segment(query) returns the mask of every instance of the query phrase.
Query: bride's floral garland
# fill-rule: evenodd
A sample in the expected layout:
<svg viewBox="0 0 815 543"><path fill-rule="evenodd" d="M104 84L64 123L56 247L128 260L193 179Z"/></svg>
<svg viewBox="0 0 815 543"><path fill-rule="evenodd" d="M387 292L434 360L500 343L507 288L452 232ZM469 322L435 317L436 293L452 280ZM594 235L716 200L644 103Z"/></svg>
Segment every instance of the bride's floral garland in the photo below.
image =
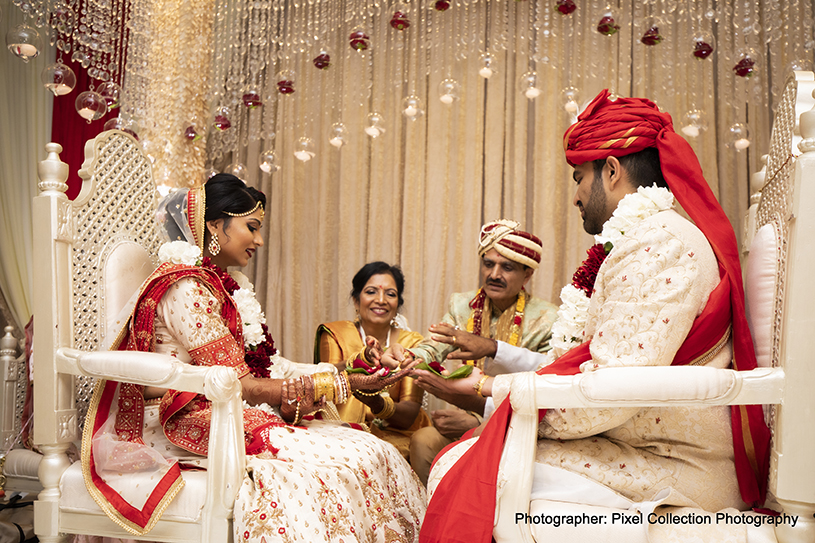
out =
<svg viewBox="0 0 815 543"><path fill-rule="evenodd" d="M551 352L555 359L585 340L585 328L588 316L589 300L594 291L594 284L600 267L608 254L624 235L626 231L643 220L661 211L672 209L674 197L668 190L655 185L650 187L639 187L636 193L627 194L619 203L612 216L604 225L601 234L595 236L596 244L587 251L588 256L573 276L571 284L565 286L560 293L562 303L558 310L558 318L552 326Z"/></svg>
<svg viewBox="0 0 815 543"><path fill-rule="evenodd" d="M208 257L201 258L201 250L196 246L183 241L176 241L163 244L159 249L158 255L161 263L167 262L191 266L198 266L212 270L218 275L224 286L233 299L243 324L243 337L245 353L245 361L254 377L270 377L269 368L271 364L271 357L277 353L273 340L267 329L265 316L260 305L255 296L254 288L248 277L238 271L227 272L212 263Z"/></svg>

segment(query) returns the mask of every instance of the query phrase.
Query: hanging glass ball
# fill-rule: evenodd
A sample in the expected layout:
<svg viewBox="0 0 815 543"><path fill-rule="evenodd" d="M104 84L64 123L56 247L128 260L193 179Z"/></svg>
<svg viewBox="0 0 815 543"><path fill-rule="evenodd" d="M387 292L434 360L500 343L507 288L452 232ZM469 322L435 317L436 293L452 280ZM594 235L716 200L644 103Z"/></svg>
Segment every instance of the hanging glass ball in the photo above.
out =
<svg viewBox="0 0 815 543"><path fill-rule="evenodd" d="M497 61L493 53L486 51L480 55L479 62L480 66L479 71L479 75L484 78L488 79L497 73Z"/></svg>
<svg viewBox="0 0 815 543"><path fill-rule="evenodd" d="M366 134L373 138L377 138L385 132L384 123L382 116L376 112L371 112L367 117L367 122L364 130Z"/></svg>
<svg viewBox="0 0 815 543"><path fill-rule="evenodd" d="M231 174L245 182L248 177L248 168L242 163L237 161L228 165L225 171L225 173Z"/></svg>
<svg viewBox="0 0 815 543"><path fill-rule="evenodd" d="M108 81L97 88L97 92L105 99L109 110L112 110L119 107L121 90L118 84L111 81Z"/></svg>
<svg viewBox="0 0 815 543"><path fill-rule="evenodd" d="M810 59L798 59L791 62L788 66L787 72L792 71L813 71L813 61Z"/></svg>
<svg viewBox="0 0 815 543"><path fill-rule="evenodd" d="M270 149L261 153L259 157L259 167L262 172L269 174L273 173L281 169L277 162L277 158L274 150Z"/></svg>
<svg viewBox="0 0 815 543"><path fill-rule="evenodd" d="M710 57L715 48L715 37L711 34L707 32L697 32L692 36L693 52L693 56L700 60L704 60Z"/></svg>
<svg viewBox="0 0 815 543"><path fill-rule="evenodd" d="M90 125L90 122L102 118L108 111L107 103L103 97L92 89L83 92L78 96L75 102L75 107L80 116L84 118Z"/></svg>
<svg viewBox="0 0 815 543"><path fill-rule="evenodd" d="M518 89L527 99L532 100L538 97L541 93L541 91L538 87L538 79L535 71L530 71L520 75L518 82Z"/></svg>
<svg viewBox="0 0 815 543"><path fill-rule="evenodd" d="M56 97L70 93L76 86L76 77L72 69L64 64L60 58L56 63L50 65L43 69L41 76L41 80L46 88L52 92Z"/></svg>
<svg viewBox="0 0 815 543"><path fill-rule="evenodd" d="M665 29L669 26L659 17L646 17L640 29L642 33L639 42L647 46L655 46L661 43L665 40Z"/></svg>
<svg viewBox="0 0 815 543"><path fill-rule="evenodd" d="M402 31L410 27L410 21L408 17L409 9L409 5L405 2L401 1L396 3L390 23L391 27L397 30Z"/></svg>
<svg viewBox="0 0 815 543"><path fill-rule="evenodd" d="M281 94L287 95L295 92L295 71L286 69L279 72L276 77L278 90Z"/></svg>
<svg viewBox="0 0 815 543"><path fill-rule="evenodd" d="M332 52L330 48L326 46L322 46L318 48L312 61L315 67L321 70L324 70L329 68L331 64Z"/></svg>
<svg viewBox="0 0 815 543"><path fill-rule="evenodd" d="M61 3L53 9L51 16L51 25L61 34L71 34L72 31L76 22L76 13L65 3Z"/></svg>
<svg viewBox="0 0 815 543"><path fill-rule="evenodd" d="M737 52L736 55L737 62L732 69L736 76L748 78L752 77L758 68L759 56L755 50L751 48L745 48Z"/></svg>
<svg viewBox="0 0 815 543"><path fill-rule="evenodd" d="M194 142L200 140L204 135L199 132L194 123L190 123L184 131L184 136L186 139Z"/></svg>
<svg viewBox="0 0 815 543"><path fill-rule="evenodd" d="M576 116L579 111L579 90L573 86L568 86L561 90L561 97L564 109L571 115Z"/></svg>
<svg viewBox="0 0 815 543"><path fill-rule="evenodd" d="M300 137L295 145L294 157L303 162L307 162L313 158L316 155L315 150L315 145L312 139L307 137Z"/></svg>
<svg viewBox="0 0 815 543"><path fill-rule="evenodd" d="M460 84L455 79L449 78L440 82L438 92L439 90L439 100L446 105L452 104L456 100L460 98Z"/></svg>
<svg viewBox="0 0 815 543"><path fill-rule="evenodd" d="M415 95L410 95L403 99L402 106L402 113L408 120L415 121L424 115L425 112L423 108L423 104L420 98Z"/></svg>
<svg viewBox="0 0 815 543"><path fill-rule="evenodd" d="M359 52L367 50L371 45L369 36L362 27L357 26L353 29L349 37L349 43L351 48Z"/></svg>
<svg viewBox="0 0 815 543"><path fill-rule="evenodd" d="M576 3L572 0L557 0L555 6L556 10L563 15L569 15L576 10Z"/></svg>
<svg viewBox="0 0 815 543"><path fill-rule="evenodd" d="M204 179L207 180L218 174L219 172L212 167L210 166L205 170L204 175Z"/></svg>
<svg viewBox="0 0 815 543"><path fill-rule="evenodd" d="M330 130L329 139L329 143L333 146L338 149L342 148L347 142L348 135L348 131L345 125L341 122L337 122L332 125Z"/></svg>
<svg viewBox="0 0 815 543"><path fill-rule="evenodd" d="M25 62L38 56L43 47L41 37L35 28L23 23L11 28L6 35L6 43L9 50L15 55L20 58Z"/></svg>
<svg viewBox="0 0 815 543"><path fill-rule="evenodd" d="M620 30L621 26L619 13L610 7L606 7L601 13L597 20L597 24L596 28L597 32L605 36L612 36Z"/></svg>
<svg viewBox="0 0 815 543"><path fill-rule="evenodd" d="M217 130L222 131L228 130L231 126L231 112L229 108L225 106L222 106L217 109L213 119L213 125Z"/></svg>
<svg viewBox="0 0 815 543"><path fill-rule="evenodd" d="M703 110L694 109L687 112L684 117L681 129L683 134L689 137L698 137L702 131L706 130L707 124Z"/></svg>
<svg viewBox="0 0 815 543"><path fill-rule="evenodd" d="M728 130L729 137L728 140L728 146L734 147L738 152L748 148L751 144L749 129L747 125L742 123L737 123L730 126Z"/></svg>
<svg viewBox="0 0 815 543"><path fill-rule="evenodd" d="M264 105L261 99L259 90L255 86L251 85L244 90L242 97L242 102L245 107L249 109L255 109Z"/></svg>
<svg viewBox="0 0 815 543"><path fill-rule="evenodd" d="M136 122L132 119L124 117L120 114L120 116L107 120L103 127L103 131L112 130L116 129L127 133L134 137L137 141L139 139L137 133L138 126Z"/></svg>
<svg viewBox="0 0 815 543"><path fill-rule="evenodd" d="M448 10L450 7L450 2L447 0L437 0L434 4L434 9L438 11L443 11L441 12Z"/></svg>

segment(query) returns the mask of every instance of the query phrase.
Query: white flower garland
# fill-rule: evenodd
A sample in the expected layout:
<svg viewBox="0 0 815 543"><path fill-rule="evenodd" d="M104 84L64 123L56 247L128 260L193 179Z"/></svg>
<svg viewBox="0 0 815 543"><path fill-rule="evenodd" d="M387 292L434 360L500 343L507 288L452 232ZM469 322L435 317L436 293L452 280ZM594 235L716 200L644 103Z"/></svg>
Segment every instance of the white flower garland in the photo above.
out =
<svg viewBox="0 0 815 543"><path fill-rule="evenodd" d="M654 185L650 187L639 187L636 193L628 194L620 201L611 218L604 223L602 233L595 236L596 243L602 244L609 253L630 228L647 218L659 212L673 208L674 197L669 190ZM585 328L588 316L589 298L584 291L570 283L563 288L560 295L562 302L557 312L558 318L552 326L551 351L554 360L585 340Z"/></svg>
<svg viewBox="0 0 815 543"><path fill-rule="evenodd" d="M265 315L255 296L254 287L246 275L239 271L229 271L230 275L240 287L232 295L235 304L243 323L243 333L244 345L246 349L254 350L256 346L265 341L265 336L261 325L266 323ZM184 241L165 242L159 249L158 254L160 263L167 262L190 266L200 266L202 262L202 253L198 247Z"/></svg>

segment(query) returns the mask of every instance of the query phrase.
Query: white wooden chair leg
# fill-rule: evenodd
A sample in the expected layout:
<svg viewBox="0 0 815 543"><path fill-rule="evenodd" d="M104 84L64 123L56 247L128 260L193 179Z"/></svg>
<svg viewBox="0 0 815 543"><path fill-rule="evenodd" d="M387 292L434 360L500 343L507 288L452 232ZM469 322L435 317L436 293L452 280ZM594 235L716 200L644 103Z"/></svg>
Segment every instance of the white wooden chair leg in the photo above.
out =
<svg viewBox="0 0 815 543"><path fill-rule="evenodd" d="M59 532L59 504L60 492L59 485L62 474L70 466L70 462L66 454L69 444L63 444L41 445L40 448L44 454L43 458L39 466L38 475L43 488L34 504L35 512L35 531L41 543L60 543L66 539Z"/></svg>
<svg viewBox="0 0 815 543"><path fill-rule="evenodd" d="M775 530L777 539L779 543L810 543L815 541L815 519L812 514L815 514L815 505L782 499L776 499L782 508L782 514L797 517L795 522L785 522L778 525Z"/></svg>

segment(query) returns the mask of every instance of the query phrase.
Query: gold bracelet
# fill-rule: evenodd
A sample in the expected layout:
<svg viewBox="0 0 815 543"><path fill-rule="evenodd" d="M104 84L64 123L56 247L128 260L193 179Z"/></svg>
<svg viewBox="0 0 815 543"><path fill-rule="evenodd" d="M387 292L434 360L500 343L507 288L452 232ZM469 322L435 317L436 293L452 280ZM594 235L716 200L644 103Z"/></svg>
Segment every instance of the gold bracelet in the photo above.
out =
<svg viewBox="0 0 815 543"><path fill-rule="evenodd" d="M295 425L299 423L300 421L300 401L297 401L295 417L292 424Z"/></svg>
<svg viewBox="0 0 815 543"><path fill-rule="evenodd" d="M477 394L483 398L482 389L484 384L488 378L488 376L484 374L481 378L473 387Z"/></svg>
<svg viewBox="0 0 815 543"><path fill-rule="evenodd" d="M393 399L388 395L386 396L381 396L385 402L384 406L380 412L373 414L375 418L379 419L384 420L388 419L394 415L395 411L395 403Z"/></svg>
<svg viewBox="0 0 815 543"><path fill-rule="evenodd" d="M382 389L375 392L364 392L360 390L355 390L354 389L353 394L358 394L363 396L367 396L371 397L379 395L383 392L387 391L392 385L392 384L387 386Z"/></svg>
<svg viewBox="0 0 815 543"><path fill-rule="evenodd" d="M335 391L333 382L334 378L332 374L328 372L323 372L312 375L314 383L314 390L315 402L320 400L324 395L327 401L333 401L335 397Z"/></svg>

